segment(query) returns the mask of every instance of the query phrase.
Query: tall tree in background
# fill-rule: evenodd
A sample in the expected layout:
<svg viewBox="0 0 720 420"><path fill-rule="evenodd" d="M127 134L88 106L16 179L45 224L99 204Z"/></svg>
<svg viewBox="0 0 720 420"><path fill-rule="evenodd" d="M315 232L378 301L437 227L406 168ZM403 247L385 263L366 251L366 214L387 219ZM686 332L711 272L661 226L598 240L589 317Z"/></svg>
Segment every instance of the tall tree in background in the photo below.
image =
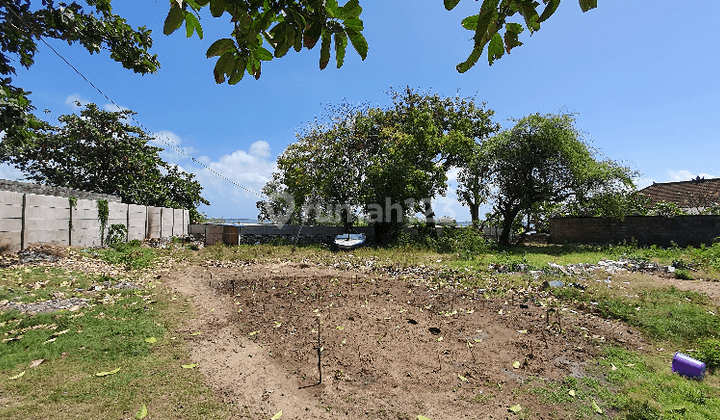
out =
<svg viewBox="0 0 720 420"><path fill-rule="evenodd" d="M75 2L69 4L47 0L40 1L20 0L0 0L0 130L5 132L5 141L20 143L31 142L33 131L42 127L42 122L30 112L34 110L28 97L30 93L13 84L11 76L16 73L13 61L26 68L32 67L40 38L59 39L71 44L79 43L91 54L98 53L104 48L109 50L111 58L129 69L144 74L156 72L159 66L156 55L149 54L147 50L152 46L151 32L144 27L134 29L121 17L112 13L110 0L86 0L86 9Z"/></svg>
<svg viewBox="0 0 720 420"><path fill-rule="evenodd" d="M296 211L309 208L343 209L342 221L349 224L352 220L347 215L367 214L380 232L379 237L386 233L392 235L405 218L422 211L432 220L430 200L447 189L447 173L451 168L462 165L468 157L468 151L499 127L491 120L494 112L485 108L485 104L476 105L473 98L445 98L436 94L422 93L407 88L400 91L389 91L394 105L385 109L350 106L346 104L329 108L324 120L315 122L299 133L297 142L290 145L278 159L278 173L266 187L275 191L276 200L258 204L261 208L276 209L292 207ZM291 195L295 206L288 206L287 199Z"/></svg>
<svg viewBox="0 0 720 420"><path fill-rule="evenodd" d="M513 128L502 132L486 141L483 146L482 156L489 171L489 182L495 188L493 194L495 212L502 216L502 232L500 238L502 244L509 244L511 229L519 214L536 210L540 204L546 206L560 203L572 198L584 202L599 194L618 188L633 187L633 172L611 160L598 160L598 152L590 148L574 125L574 116L565 114L557 115L533 114L518 121Z"/></svg>
<svg viewBox="0 0 720 420"><path fill-rule="evenodd" d="M130 111L109 112L98 109L95 104L89 104L79 113L59 116L62 127L53 127L46 124L34 131L32 144L15 144L3 141L0 145L0 157L19 168L29 179L47 184L120 196L126 203L189 209L193 220L198 220L199 214L196 209L199 204L210 204L201 196L202 186L194 179L194 175L180 170L177 166L166 163L159 156L161 148L147 145L152 139L140 128L129 125L124 121L134 113Z"/></svg>

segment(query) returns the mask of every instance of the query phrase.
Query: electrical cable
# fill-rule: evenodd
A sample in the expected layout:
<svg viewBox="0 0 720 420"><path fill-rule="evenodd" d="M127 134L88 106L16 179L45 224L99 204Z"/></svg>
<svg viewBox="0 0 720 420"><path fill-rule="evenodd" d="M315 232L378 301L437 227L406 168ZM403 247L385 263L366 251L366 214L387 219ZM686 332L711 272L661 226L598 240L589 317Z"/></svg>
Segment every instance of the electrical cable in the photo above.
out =
<svg viewBox="0 0 720 420"><path fill-rule="evenodd" d="M158 134L154 134L134 117L134 114L129 117L142 129L148 134L157 139L168 146L173 150L185 156L195 163L207 170L216 176L224 180L249 193L265 199L267 197L251 190L235 182L196 159L181 148L166 136L162 136ZM88 79L85 75L66 59L26 22L24 18L16 13L12 8L8 6L6 0L0 0L13 15L19 20L41 41L84 80L99 93L112 104L122 111L121 107L106 94Z"/></svg>

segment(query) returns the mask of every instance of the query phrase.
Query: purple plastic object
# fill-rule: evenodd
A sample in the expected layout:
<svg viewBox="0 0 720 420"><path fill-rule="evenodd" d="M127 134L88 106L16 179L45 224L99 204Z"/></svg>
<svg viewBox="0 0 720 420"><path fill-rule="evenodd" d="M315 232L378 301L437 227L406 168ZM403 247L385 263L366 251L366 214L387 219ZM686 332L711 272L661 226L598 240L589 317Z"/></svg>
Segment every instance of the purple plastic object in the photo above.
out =
<svg viewBox="0 0 720 420"><path fill-rule="evenodd" d="M698 379L703 379L706 371L706 367L705 363L678 352L676 352L672 362L672 371L690 377Z"/></svg>

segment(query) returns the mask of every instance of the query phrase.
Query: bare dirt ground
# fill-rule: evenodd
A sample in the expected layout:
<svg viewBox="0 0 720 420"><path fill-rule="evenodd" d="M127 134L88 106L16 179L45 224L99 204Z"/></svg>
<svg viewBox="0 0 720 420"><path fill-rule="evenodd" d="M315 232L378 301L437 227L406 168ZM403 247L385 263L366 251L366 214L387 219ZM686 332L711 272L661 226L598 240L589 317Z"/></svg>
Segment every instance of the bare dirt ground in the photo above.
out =
<svg viewBox="0 0 720 420"><path fill-rule="evenodd" d="M568 310L555 310L539 304L528 290L518 290L515 298L491 298L481 290L464 289L399 278L377 270L356 271L338 270L302 263L257 264L237 263L223 267L207 266L168 272L161 280L175 291L189 298L198 316L181 333L190 342L192 359L206 376L208 383L224 402L238 407L236 418L270 418L282 409L284 419L354 419L361 418L416 419L419 414L434 420L471 418L476 419L516 417L508 408L518 403L536 418L568 418L558 406L547 406L528 393L512 392L530 377L560 381L569 376L579 377L586 374L586 363L597 354L598 344L610 342L633 349L647 345L637 332L623 324Z"/></svg>

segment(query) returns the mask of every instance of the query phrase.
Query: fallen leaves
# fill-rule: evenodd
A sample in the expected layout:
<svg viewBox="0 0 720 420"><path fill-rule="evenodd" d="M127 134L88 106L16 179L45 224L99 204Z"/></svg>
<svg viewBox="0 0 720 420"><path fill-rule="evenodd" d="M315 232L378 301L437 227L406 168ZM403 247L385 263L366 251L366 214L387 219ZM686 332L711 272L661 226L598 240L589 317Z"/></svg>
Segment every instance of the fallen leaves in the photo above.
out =
<svg viewBox="0 0 720 420"><path fill-rule="evenodd" d="M191 364L181 365L182 368L187 369L192 369L198 366L198 364L196 363Z"/></svg>
<svg viewBox="0 0 720 420"><path fill-rule="evenodd" d="M103 377L116 374L117 373L121 370L121 368L117 368L111 371L105 371L96 373L95 376L99 377Z"/></svg>

